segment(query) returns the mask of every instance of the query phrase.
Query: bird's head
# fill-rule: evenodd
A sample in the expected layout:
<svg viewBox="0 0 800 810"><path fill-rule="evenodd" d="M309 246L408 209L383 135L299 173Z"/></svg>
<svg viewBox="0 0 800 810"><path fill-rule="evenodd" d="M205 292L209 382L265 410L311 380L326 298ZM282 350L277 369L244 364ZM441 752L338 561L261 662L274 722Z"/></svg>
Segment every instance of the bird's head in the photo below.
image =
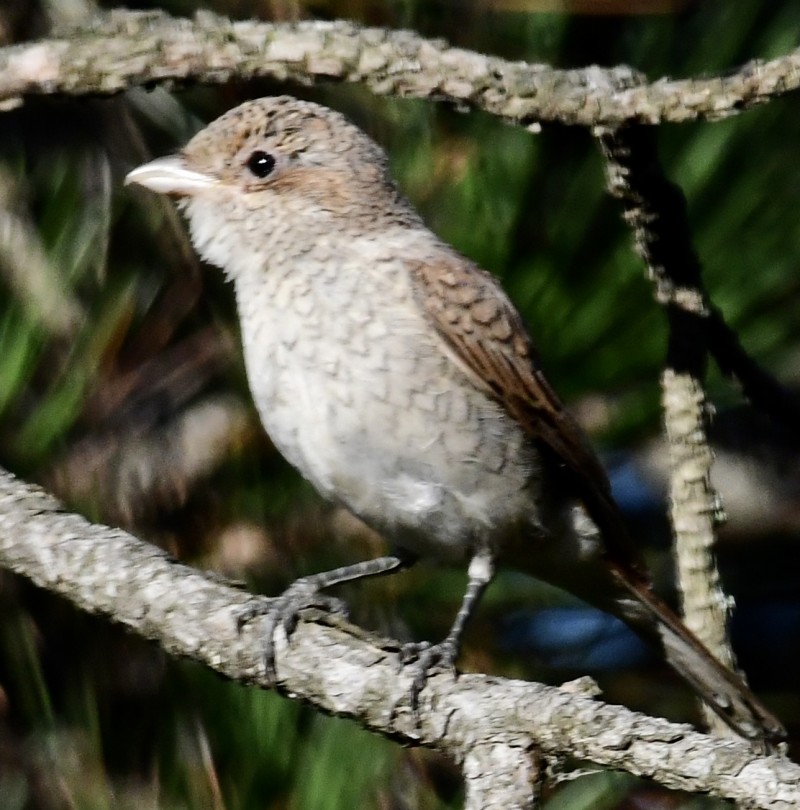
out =
<svg viewBox="0 0 800 810"><path fill-rule="evenodd" d="M301 249L303 241L320 232L346 237L385 226L387 215L395 221L414 218L389 176L384 151L341 114L316 104L282 96L253 100L234 108L197 133L179 153L144 164L130 172L125 180L177 198L189 221L193 242L203 257L236 276L237 266L253 251L274 251L277 238L283 251L292 239Z"/></svg>

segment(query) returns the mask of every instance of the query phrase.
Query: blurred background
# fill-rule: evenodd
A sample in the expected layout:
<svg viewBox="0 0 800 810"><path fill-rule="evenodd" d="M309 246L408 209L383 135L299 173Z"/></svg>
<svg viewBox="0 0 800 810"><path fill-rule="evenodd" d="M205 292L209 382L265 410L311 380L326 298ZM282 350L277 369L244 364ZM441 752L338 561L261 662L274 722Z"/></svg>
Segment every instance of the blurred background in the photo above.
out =
<svg viewBox="0 0 800 810"><path fill-rule="evenodd" d="M0 116L0 465L43 485L90 518L126 528L188 562L274 595L298 575L380 554L382 542L353 517L323 503L277 454L261 430L247 393L231 290L216 271L198 263L171 203L121 183L128 169L177 148L205 123L249 97L288 92L335 107L349 115L387 148L397 181L439 234L501 278L529 325L551 380L580 418L609 466L617 495L635 528L661 593L676 604L665 509L666 453L660 439L659 378L665 347L665 326L615 202L606 197L600 153L586 131L549 125L537 136L444 104L376 98L353 86L300 87L261 81L210 87L138 90L113 98L38 98ZM401 749L341 719L327 718L275 695L231 684L190 663L169 659L154 647L4 572L0 576L0 809L123 808L242 810L372 808L457 808L462 800L458 770L434 753ZM128 5L189 15L202 6L235 18L279 20L348 18L369 25L410 28L477 51L563 67L628 63L653 78L703 75L786 53L798 45L800 10L793 0L421 0L169 0ZM800 385L800 117L794 95L721 123L662 126L658 137L668 175L684 189L709 291L753 355L789 386ZM790 727L796 747L800 725L800 468L796 436L752 411L712 368L708 388L719 413L714 425L715 475L730 520L720 534L719 561L727 591L736 597L733 643L752 686ZM678 720L699 720L691 693L622 626L551 587L505 572L490 590L467 637L461 668L557 683L584 673L596 676L608 700ZM361 624L402 639L440 639L448 629L465 585L465 571L423 568L381 582L357 584L343 593ZM665 791L622 774L599 774L547 786L547 810L711 808L721 803ZM92 15L90 0L7 0L0 4L1 44L39 37Z"/></svg>

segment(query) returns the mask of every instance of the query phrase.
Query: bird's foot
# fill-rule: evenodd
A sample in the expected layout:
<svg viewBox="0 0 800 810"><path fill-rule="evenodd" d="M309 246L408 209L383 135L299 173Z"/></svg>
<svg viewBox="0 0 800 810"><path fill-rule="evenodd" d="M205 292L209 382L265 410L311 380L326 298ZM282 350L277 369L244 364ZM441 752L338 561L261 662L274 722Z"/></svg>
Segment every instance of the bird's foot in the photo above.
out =
<svg viewBox="0 0 800 810"><path fill-rule="evenodd" d="M417 714L419 707L419 697L433 671L440 670L455 672L455 664L459 653L457 644L447 638L437 644L431 644L427 642L405 644L401 649L400 657L403 664L412 664L415 672L411 686L409 696L412 711Z"/></svg>
<svg viewBox="0 0 800 810"><path fill-rule="evenodd" d="M279 597L268 599L261 599L245 607L237 616L237 625L240 630L243 625L260 616L266 616L264 631L264 655L265 673L269 682L273 684L277 682L274 635L278 627L282 627L288 640L296 628L300 614L304 609L315 608L331 614L347 618L348 612L346 604L340 599L320 592L320 587L313 576L295 580Z"/></svg>

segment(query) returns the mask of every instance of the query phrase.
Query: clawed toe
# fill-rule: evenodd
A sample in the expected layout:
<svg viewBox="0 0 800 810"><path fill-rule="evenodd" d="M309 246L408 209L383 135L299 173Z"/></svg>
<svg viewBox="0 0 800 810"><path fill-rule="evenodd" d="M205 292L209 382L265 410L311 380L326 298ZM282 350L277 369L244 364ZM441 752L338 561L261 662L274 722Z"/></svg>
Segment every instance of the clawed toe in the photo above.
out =
<svg viewBox="0 0 800 810"><path fill-rule="evenodd" d="M339 598L318 592L309 603L306 607L313 607L335 616L345 619L349 619L349 610L345 601Z"/></svg>
<svg viewBox="0 0 800 810"><path fill-rule="evenodd" d="M298 615L303 609L314 606L319 602L319 593L302 580L298 580L294 583L279 597L274 600L273 606L267 615L264 636L264 659L267 678L274 684L277 679L275 660L275 648L274 637L276 629L281 626L289 640L297 624Z"/></svg>
<svg viewBox="0 0 800 810"><path fill-rule="evenodd" d="M407 665L419 660L422 655L432 646L430 642L408 642L401 645L399 653L400 663L403 665Z"/></svg>
<svg viewBox="0 0 800 810"><path fill-rule="evenodd" d="M251 600L243 607L237 611L235 616L237 632L241 632L242 628L247 624L254 619L268 614L273 608L274 604L274 600L270 598L258 596L253 596Z"/></svg>
<svg viewBox="0 0 800 810"><path fill-rule="evenodd" d="M446 640L438 644L422 643L411 643L402 646L400 654L401 661L406 664L416 661L414 665L415 674L412 683L409 696L412 711L416 713L419 707L419 697L426 684L431 673L436 670L454 671L458 652L456 646Z"/></svg>
<svg viewBox="0 0 800 810"><path fill-rule="evenodd" d="M340 599L320 592L316 583L303 579L295 581L280 597L270 599L264 598L256 599L241 610L237 616L237 626L240 630L246 623L259 616L266 616L264 628L264 660L267 679L274 684L277 680L274 638L277 627L282 627L288 639L295 630L300 612L308 608L316 608L331 614L347 618L348 612L346 604Z"/></svg>

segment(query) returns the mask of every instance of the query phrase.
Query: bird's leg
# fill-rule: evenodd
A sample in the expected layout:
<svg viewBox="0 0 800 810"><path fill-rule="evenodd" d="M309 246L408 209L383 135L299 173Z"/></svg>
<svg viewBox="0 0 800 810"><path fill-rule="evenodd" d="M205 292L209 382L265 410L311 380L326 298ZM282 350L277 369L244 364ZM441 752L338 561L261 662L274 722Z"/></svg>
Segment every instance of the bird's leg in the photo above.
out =
<svg viewBox="0 0 800 810"><path fill-rule="evenodd" d="M300 611L310 607L317 607L341 615L346 615L346 610L341 601L319 592L325 588L365 578L389 574L410 567L416 560L415 556L403 551L394 554L299 578L288 587L279 597L257 603L245 609L238 617L239 627L255 617L266 613L264 658L267 678L272 682L276 682L274 634L278 626L282 626L288 639L295 629Z"/></svg>
<svg viewBox="0 0 800 810"><path fill-rule="evenodd" d="M426 683L430 671L436 667L453 669L459 654L462 637L467 623L494 576L494 560L491 552L484 547L473 556L468 569L469 581L459 609L448 635L440 643L432 645L428 643L412 643L404 646L402 656L405 661L416 659L416 673L411 687L410 698L412 710L416 713L419 703L419 696Z"/></svg>

